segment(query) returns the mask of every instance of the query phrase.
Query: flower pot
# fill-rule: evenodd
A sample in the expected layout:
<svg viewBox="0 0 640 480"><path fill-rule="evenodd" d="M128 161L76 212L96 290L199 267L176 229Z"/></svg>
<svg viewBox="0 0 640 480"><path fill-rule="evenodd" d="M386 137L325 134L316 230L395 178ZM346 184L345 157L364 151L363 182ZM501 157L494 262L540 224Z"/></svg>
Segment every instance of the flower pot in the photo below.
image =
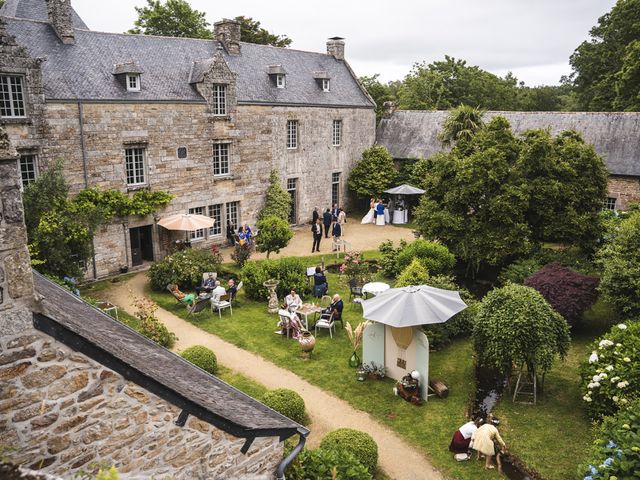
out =
<svg viewBox="0 0 640 480"><path fill-rule="evenodd" d="M309 354L313 351L316 343L316 339L311 333L307 331L303 331L298 339L302 352Z"/></svg>
<svg viewBox="0 0 640 480"><path fill-rule="evenodd" d="M356 373L356 377L358 381L365 381L367 377L365 369L359 368Z"/></svg>
<svg viewBox="0 0 640 480"><path fill-rule="evenodd" d="M349 360L349 366L353 368L354 368L358 367L361 363L361 362L356 352L354 351L352 354L352 355Z"/></svg>

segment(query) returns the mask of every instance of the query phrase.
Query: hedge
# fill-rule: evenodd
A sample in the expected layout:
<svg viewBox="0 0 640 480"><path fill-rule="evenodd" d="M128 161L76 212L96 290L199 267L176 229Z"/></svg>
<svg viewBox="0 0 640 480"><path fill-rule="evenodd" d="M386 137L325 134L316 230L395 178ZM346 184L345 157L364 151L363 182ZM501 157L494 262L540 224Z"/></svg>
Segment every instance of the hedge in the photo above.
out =
<svg viewBox="0 0 640 480"><path fill-rule="evenodd" d="M176 252L154 263L149 270L148 274L152 289L159 291L164 290L168 284L177 284L180 288L188 290L193 289L196 285L200 285L202 281L202 275L206 272L217 272L223 259L219 253L213 255L210 251L191 248Z"/></svg>
<svg viewBox="0 0 640 480"><path fill-rule="evenodd" d="M216 374L218 369L217 364L217 358L214 352L208 348L200 345L196 345L188 348L180 354L183 358L204 370L214 375Z"/></svg>
<svg viewBox="0 0 640 480"><path fill-rule="evenodd" d="M366 467L372 475L375 471L377 466L378 456L378 447L376 443L368 433L348 428L340 428L326 435L321 442L319 449L339 451L345 451L354 455L356 459Z"/></svg>
<svg viewBox="0 0 640 480"><path fill-rule="evenodd" d="M262 399L262 402L269 407L296 422L302 425L305 421L306 412L304 400L298 393L289 389L276 389L266 392Z"/></svg>

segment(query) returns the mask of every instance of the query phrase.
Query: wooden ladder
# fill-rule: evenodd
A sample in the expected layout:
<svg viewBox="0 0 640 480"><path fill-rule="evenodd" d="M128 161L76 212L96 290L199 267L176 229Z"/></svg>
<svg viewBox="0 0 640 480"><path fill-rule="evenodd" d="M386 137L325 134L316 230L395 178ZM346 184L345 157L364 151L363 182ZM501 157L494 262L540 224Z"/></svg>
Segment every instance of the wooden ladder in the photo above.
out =
<svg viewBox="0 0 640 480"><path fill-rule="evenodd" d="M516 383L513 395L513 402L517 403L535 405L537 401L537 378L535 371L531 371L523 365L522 365L519 372Z"/></svg>

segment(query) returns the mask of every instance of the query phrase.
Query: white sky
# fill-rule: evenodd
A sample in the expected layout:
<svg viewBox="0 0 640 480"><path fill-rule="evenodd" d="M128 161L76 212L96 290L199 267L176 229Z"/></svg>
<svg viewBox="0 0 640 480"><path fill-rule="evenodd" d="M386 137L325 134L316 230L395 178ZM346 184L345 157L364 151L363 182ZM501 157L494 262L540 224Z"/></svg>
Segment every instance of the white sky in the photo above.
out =
<svg viewBox="0 0 640 480"><path fill-rule="evenodd" d="M501 76L510 71L528 85L557 84L561 76L570 73L569 57L578 45L588 38L588 30L615 4L615 0L402 0L391 1L371 0L325 0L321 1L297 0L234 0L230 1L190 0L191 7L206 13L207 20L212 23L221 19L244 15L259 21L269 32L288 35L293 41L291 48L324 52L327 37L341 36L346 38L346 57L358 76L378 74L383 81L400 80L408 73L415 62L442 60L445 54L466 60L469 65L476 65ZM146 0L72 0L72 5L91 29L112 32L122 32L132 27L137 16L133 6L146 6Z"/></svg>

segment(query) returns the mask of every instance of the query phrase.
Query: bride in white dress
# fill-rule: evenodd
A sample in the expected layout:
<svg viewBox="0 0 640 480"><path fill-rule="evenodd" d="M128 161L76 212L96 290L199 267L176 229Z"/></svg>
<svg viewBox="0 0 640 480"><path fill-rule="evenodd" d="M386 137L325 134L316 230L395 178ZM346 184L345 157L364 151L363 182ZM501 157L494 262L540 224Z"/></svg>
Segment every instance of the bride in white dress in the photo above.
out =
<svg viewBox="0 0 640 480"><path fill-rule="evenodd" d="M373 196L370 200L370 209L366 215L362 218L361 224L374 223L375 223L374 212L375 212L376 202Z"/></svg>

